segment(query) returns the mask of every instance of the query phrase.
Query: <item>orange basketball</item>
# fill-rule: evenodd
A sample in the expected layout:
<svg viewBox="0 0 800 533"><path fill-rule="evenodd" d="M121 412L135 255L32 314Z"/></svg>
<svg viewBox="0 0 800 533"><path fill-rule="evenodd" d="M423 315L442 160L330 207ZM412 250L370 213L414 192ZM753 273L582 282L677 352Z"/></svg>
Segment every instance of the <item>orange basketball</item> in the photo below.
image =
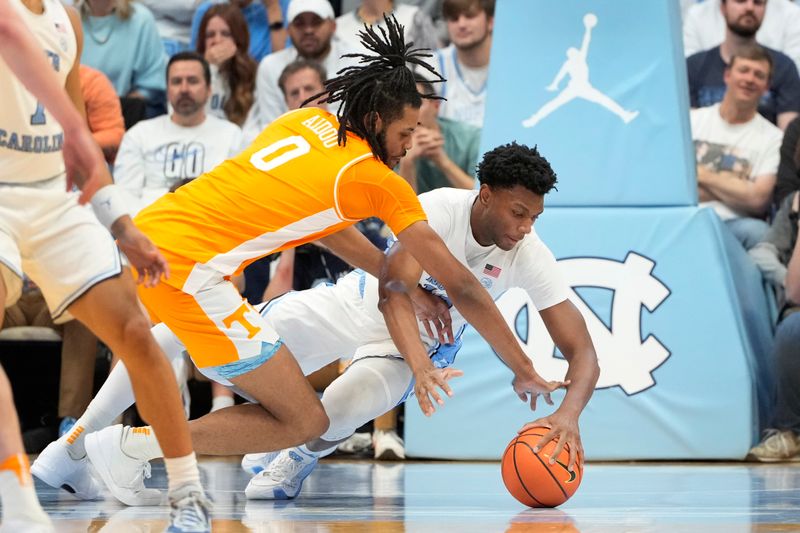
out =
<svg viewBox="0 0 800 533"><path fill-rule="evenodd" d="M567 444L561 451L554 464L549 464L549 460L555 449L557 441L549 441L539 453L534 453L533 449L548 429L543 427L535 427L518 436L511 441L503 455L501 467L504 484L513 497L525 505L532 507L555 507L564 503L575 493L582 479L583 465L577 460L573 473L567 469L569 461L569 449Z"/></svg>

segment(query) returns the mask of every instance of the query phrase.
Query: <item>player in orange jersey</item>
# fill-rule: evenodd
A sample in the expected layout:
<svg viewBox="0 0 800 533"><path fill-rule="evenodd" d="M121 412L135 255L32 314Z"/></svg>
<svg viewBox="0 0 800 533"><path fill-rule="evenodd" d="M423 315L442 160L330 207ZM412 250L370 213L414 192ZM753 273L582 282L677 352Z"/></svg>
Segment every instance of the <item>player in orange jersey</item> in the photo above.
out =
<svg viewBox="0 0 800 533"><path fill-rule="evenodd" d="M197 482L186 485L199 495L201 511L207 515L178 391L169 374L170 368L149 331L149 323L137 306L133 278L121 263L114 237L146 284L156 284L168 268L165 259L118 205L119 194L112 182L105 162L85 123L78 73L82 36L79 14L56 0L0 0L0 92L4 99L0 111L0 295L0 305L11 306L21 295L23 271L41 288L54 319L67 311L85 324L120 355L130 367L145 416L159 427L166 452L183 467L182 474L194 472ZM53 531L52 525L38 504L19 432L9 381L0 368L0 493L3 521L0 530L7 533ZM77 482L71 475L72 465L82 472L88 465L84 454L62 450L68 468L60 472L57 484L89 500L97 495L101 486L84 475ZM185 516L188 500L173 510L173 516ZM81 188L80 198L66 189L70 180ZM97 217L78 204L90 201ZM185 477L170 473L170 484ZM191 514L199 507L192 504Z"/></svg>
<svg viewBox="0 0 800 533"><path fill-rule="evenodd" d="M316 108L291 111L276 120L242 153L144 209L135 220L169 260L171 279L153 288L144 288L138 293L154 319L168 326L185 346L197 366L207 377L231 384L242 395L255 403L224 408L190 423L194 445L199 453L226 455L279 449L318 437L329 426L326 413L289 350L260 314L242 298L228 279L251 262L265 255L319 239L343 258L377 276L384 256L351 226L360 219L375 216L382 218L422 267L444 285L453 303L507 362L517 377L513 386L523 400L551 392L565 383L545 381L536 373L486 291L427 224L424 211L410 186L391 170L410 147L422 98L407 62L435 73L419 51L405 49L402 26L387 18L388 31L382 37L370 28L361 33L365 46L377 55L358 55L360 62L326 83L325 100L342 104L337 116ZM124 503L136 503L144 489L141 473L147 461L161 455L152 430L114 426L86 437L88 457L113 494Z"/></svg>

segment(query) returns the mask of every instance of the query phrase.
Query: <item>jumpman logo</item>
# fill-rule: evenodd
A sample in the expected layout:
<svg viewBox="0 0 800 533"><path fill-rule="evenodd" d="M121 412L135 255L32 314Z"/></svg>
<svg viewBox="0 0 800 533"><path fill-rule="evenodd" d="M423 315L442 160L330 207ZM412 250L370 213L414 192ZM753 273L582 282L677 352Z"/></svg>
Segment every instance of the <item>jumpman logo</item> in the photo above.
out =
<svg viewBox="0 0 800 533"><path fill-rule="evenodd" d="M593 13L587 13L583 18L585 29L582 45L580 51L571 46L566 53L567 59L551 84L545 89L552 92L557 90L562 79L568 74L570 79L565 88L554 98L545 104L530 117L522 122L523 126L527 128L533 127L539 122L560 107L577 98L582 98L591 102L599 104L618 116L627 124L637 117L640 112L626 110L609 97L592 86L589 80L589 68L587 62L588 49L591 38L591 29L597 25L598 19Z"/></svg>

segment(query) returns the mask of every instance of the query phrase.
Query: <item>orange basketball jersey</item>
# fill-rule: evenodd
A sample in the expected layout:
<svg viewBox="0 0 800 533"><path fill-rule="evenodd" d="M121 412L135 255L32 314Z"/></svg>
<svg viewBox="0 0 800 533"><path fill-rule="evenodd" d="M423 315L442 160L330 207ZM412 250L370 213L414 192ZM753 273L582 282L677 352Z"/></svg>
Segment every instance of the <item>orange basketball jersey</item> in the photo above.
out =
<svg viewBox="0 0 800 533"><path fill-rule="evenodd" d="M192 294L214 280L239 272L249 263L263 256L326 236L362 219L374 216L381 218L397 234L416 221L427 219L414 192L407 182L374 156L364 140L349 133L345 147L337 144L338 121L335 116L323 110L311 108L286 113L268 126L246 150L172 193L165 195L140 212L136 219L137 226L161 249L171 266L170 285Z"/></svg>

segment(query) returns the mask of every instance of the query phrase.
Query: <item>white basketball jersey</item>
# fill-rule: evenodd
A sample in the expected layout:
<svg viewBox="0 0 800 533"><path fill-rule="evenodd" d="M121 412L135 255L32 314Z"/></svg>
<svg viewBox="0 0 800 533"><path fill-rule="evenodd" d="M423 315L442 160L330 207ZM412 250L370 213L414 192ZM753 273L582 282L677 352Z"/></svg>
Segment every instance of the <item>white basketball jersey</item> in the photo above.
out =
<svg viewBox="0 0 800 533"><path fill-rule="evenodd" d="M0 58L0 94L3 100L0 110L0 183L29 183L48 179L63 173L64 165L61 150L63 142L63 129L16 77L5 62ZM59 0L43 0L44 12L40 15L34 14L24 6L20 0L11 0L11 4L15 6L28 27L40 43L62 86L76 59L77 51L76 37L67 12Z"/></svg>
<svg viewBox="0 0 800 533"><path fill-rule="evenodd" d="M484 247L477 243L472 233L470 222L471 208L479 191L448 188L441 188L419 195L420 202L428 216L428 222L433 230L440 236L454 257L471 271L495 300L510 287L519 287L527 292L537 310L542 310L562 302L568 298L569 288L552 253L533 231L508 252L494 245ZM383 324L383 318L378 308L378 280L360 271L355 271L341 279L336 285L348 286L351 292L358 292L363 300L365 312L374 322ZM448 296L441 283L424 271L419 282L422 287L449 302ZM453 332L458 331L467 323L458 310L453 307L451 313Z"/></svg>
<svg viewBox="0 0 800 533"><path fill-rule="evenodd" d="M438 62L437 69L447 81L443 83L437 83L433 85L442 97L443 96L447 99L440 104L439 116L472 125L479 128L483 128L486 93L486 86L488 75L488 66L477 69L471 69L459 64L457 60L455 47L451 45L437 51L434 57Z"/></svg>

